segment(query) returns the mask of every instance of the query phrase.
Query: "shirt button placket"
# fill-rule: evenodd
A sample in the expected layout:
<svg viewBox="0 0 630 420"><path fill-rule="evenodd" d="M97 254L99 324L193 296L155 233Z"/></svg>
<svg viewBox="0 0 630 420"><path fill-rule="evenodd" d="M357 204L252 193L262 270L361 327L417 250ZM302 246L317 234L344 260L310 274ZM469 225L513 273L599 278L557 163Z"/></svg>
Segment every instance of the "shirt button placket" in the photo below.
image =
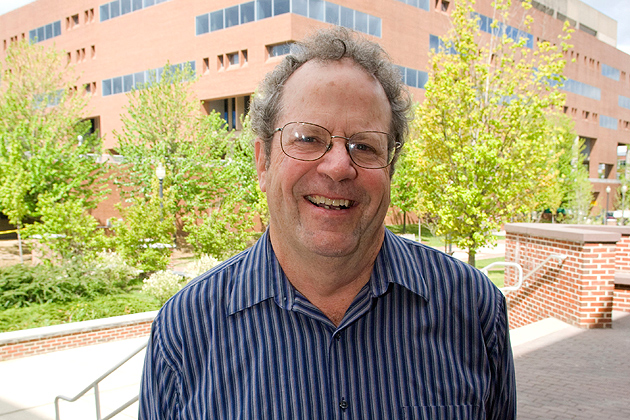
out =
<svg viewBox="0 0 630 420"><path fill-rule="evenodd" d="M342 398L339 404L340 409L343 411L344 411L349 408L349 403L344 399L346 398Z"/></svg>

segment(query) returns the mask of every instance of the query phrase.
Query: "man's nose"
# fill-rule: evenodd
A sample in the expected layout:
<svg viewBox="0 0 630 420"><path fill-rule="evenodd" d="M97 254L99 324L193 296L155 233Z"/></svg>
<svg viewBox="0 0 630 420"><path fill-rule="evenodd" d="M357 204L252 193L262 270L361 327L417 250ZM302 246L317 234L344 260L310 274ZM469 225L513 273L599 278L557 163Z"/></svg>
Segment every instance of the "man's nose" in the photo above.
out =
<svg viewBox="0 0 630 420"><path fill-rule="evenodd" d="M347 146L347 140L344 138L333 138L331 147L326 154L322 157L318 166L318 172L319 172L328 176L335 181L341 181L347 179L352 179L356 177L357 173L357 169L349 154Z"/></svg>

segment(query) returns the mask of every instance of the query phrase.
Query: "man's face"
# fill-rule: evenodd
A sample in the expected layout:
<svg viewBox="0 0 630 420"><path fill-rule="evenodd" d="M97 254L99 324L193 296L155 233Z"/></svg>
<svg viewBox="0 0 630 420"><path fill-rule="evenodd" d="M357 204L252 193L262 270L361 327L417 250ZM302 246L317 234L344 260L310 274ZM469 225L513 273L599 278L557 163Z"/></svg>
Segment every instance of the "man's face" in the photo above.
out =
<svg viewBox="0 0 630 420"><path fill-rule="evenodd" d="M293 159L284 154L280 146L280 132L276 132L273 139L268 166L260 140L256 140L256 158L260 187L267 195L270 214L270 234L274 248L284 247L305 256L311 253L324 256L341 257L364 252L376 246L380 249L384 230L383 222L390 203L390 183L389 168L377 169L365 169L355 165L346 151L344 139L333 139L333 147L319 160L307 162ZM391 119L391 109L383 89L376 79L349 60L328 63L307 62L290 77L285 85L277 127L282 127L289 122L309 122L325 127L334 135L349 137L356 133L369 130L388 132Z"/></svg>

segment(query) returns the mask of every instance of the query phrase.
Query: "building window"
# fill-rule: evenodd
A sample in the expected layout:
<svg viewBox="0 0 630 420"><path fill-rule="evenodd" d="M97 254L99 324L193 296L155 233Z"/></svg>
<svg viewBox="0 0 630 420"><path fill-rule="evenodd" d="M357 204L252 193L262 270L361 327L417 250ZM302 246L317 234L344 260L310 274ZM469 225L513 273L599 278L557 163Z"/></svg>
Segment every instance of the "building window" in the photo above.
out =
<svg viewBox="0 0 630 420"><path fill-rule="evenodd" d="M100 5L99 10L100 18L100 22L102 22L133 12L155 5L165 2L170 0L116 0Z"/></svg>
<svg viewBox="0 0 630 420"><path fill-rule="evenodd" d="M293 42L287 42L281 44L271 45L267 46L267 49L269 57L277 57L289 54L291 51L291 47L293 44Z"/></svg>
<svg viewBox="0 0 630 420"><path fill-rule="evenodd" d="M54 22L40 27L29 31L29 40L33 43L41 42L51 38L56 37L61 35L61 20Z"/></svg>
<svg viewBox="0 0 630 420"><path fill-rule="evenodd" d="M102 83L102 95L107 96L122 93L126 93L134 89L142 89L154 80L159 81L164 70L161 66L160 68L143 71L103 80ZM193 75L195 74L196 68L194 60L193 61L177 64L171 66L171 70L184 69L187 65L192 71Z"/></svg>
<svg viewBox="0 0 630 420"><path fill-rule="evenodd" d="M602 75L607 77L616 81L620 80L621 71L617 69L602 63L601 68L601 73Z"/></svg>
<svg viewBox="0 0 630 420"><path fill-rule="evenodd" d="M409 5L426 11L429 11L429 0L397 0L403 3L405 3Z"/></svg>
<svg viewBox="0 0 630 420"><path fill-rule="evenodd" d="M323 22L344 26L366 34L381 37L381 18L323 0L255 0L196 16L195 21L195 32L197 36L214 31L223 29L288 13L293 13ZM421 4L426 2L428 11L428 0L420 0Z"/></svg>
<svg viewBox="0 0 630 420"><path fill-rule="evenodd" d="M421 70L418 70L401 66L397 66L401 74L402 81L409 86L423 89L428 80L428 73Z"/></svg>
<svg viewBox="0 0 630 420"><path fill-rule="evenodd" d="M228 62L230 67L234 66L238 66L239 62L239 56L238 52L234 52L236 53L228 53L227 56Z"/></svg>
<svg viewBox="0 0 630 420"><path fill-rule="evenodd" d="M566 79L561 86L561 89L573 93L593 99L597 100L601 100L601 89L572 79Z"/></svg>
<svg viewBox="0 0 630 420"><path fill-rule="evenodd" d="M599 117L599 123L600 127L616 130L617 130L618 126L618 119L611 117L603 115Z"/></svg>

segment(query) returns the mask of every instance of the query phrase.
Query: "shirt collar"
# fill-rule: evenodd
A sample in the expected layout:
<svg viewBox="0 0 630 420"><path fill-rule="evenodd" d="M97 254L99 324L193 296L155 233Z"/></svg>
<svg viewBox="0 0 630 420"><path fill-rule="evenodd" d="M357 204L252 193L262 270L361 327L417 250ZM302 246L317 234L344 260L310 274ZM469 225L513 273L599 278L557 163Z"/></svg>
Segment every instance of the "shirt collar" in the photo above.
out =
<svg viewBox="0 0 630 420"><path fill-rule="evenodd" d="M253 247L241 254L240 263L241 269L235 270L229 297L228 316L271 298L281 307L288 310L292 308L295 298L295 291L286 277L275 255L269 237L267 230ZM428 300L428 290L420 269L417 255L410 250L414 243L407 243L386 229L382 248L377 257L370 281L371 294L375 297L380 296L387 292L390 284L397 284Z"/></svg>

